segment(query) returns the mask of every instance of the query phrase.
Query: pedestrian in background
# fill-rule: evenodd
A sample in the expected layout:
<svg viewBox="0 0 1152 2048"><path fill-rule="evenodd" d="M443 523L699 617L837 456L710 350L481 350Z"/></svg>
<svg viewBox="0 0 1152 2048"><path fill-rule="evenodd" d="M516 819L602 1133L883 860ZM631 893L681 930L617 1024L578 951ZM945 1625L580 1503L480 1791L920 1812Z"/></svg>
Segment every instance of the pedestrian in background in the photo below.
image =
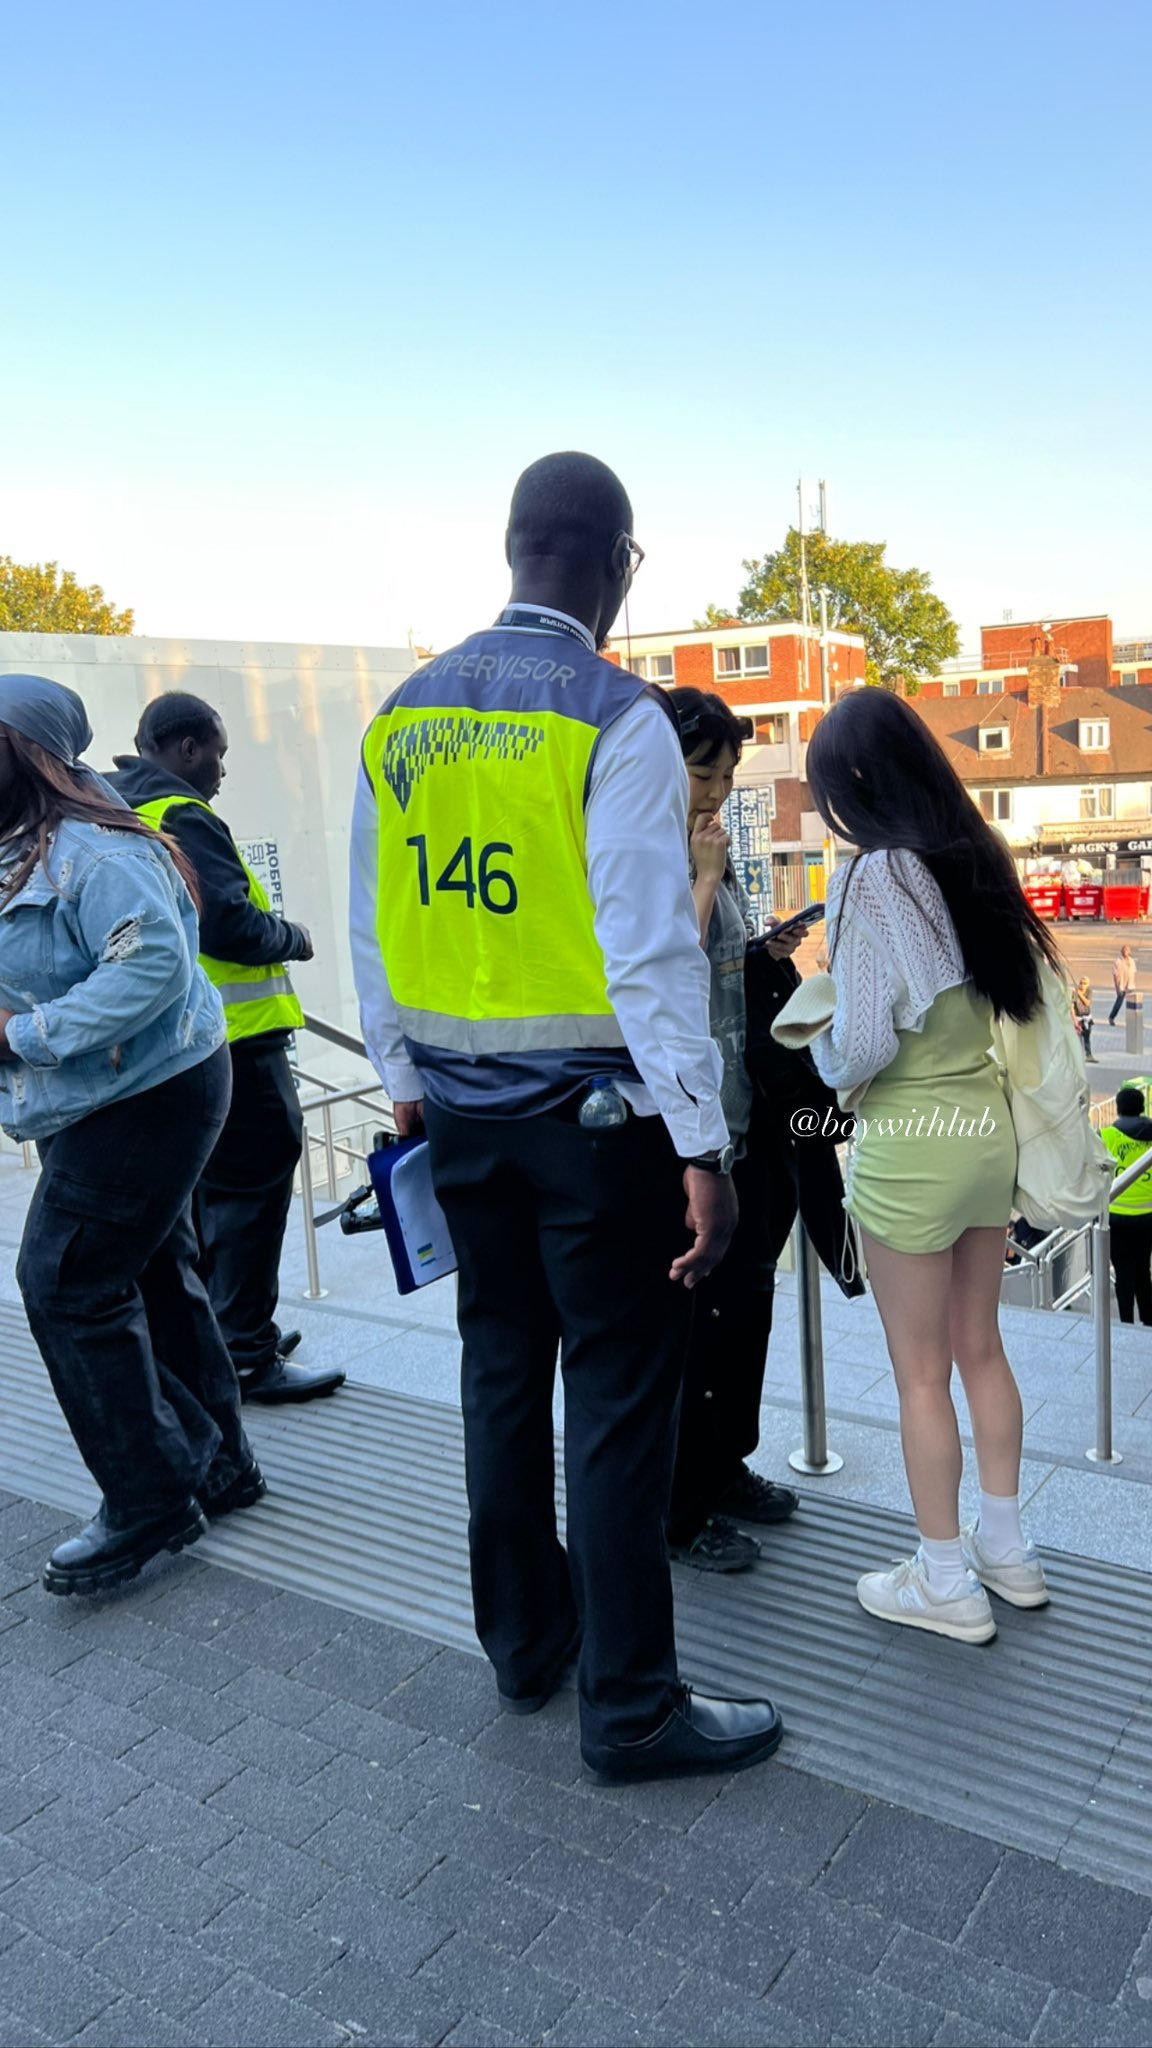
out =
<svg viewBox="0 0 1152 2048"><path fill-rule="evenodd" d="M246 1400L272 1404L306 1401L338 1390L347 1376L341 1368L312 1368L289 1362L301 1334L282 1333L276 1320L280 1262L303 1140L303 1120L286 1050L293 1031L303 1025L303 1014L287 973L287 963L313 958L308 930L274 913L259 882L242 860L231 832L212 806L224 781L228 737L218 712L197 697L175 691L151 700L136 733L137 756L118 756L110 782L144 820L169 834L184 852L199 878L201 961L223 1000L233 1075L232 1100L227 1122L200 1179L194 1202L204 1276Z"/></svg>
<svg viewBox="0 0 1152 2048"><path fill-rule="evenodd" d="M641 559L621 482L591 456L564 453L533 464L516 484L506 539L512 596L497 622L405 681L366 734L352 829L351 937L364 1037L404 1135L427 1129L433 1179L456 1249L471 1566L476 1625L506 1711L529 1715L545 1706L577 1650L582 1756L602 1776L645 1777L754 1764L778 1746L782 1722L770 1702L704 1698L678 1678L665 1526L692 1288L722 1258L737 1220L718 1051L710 1038L707 971L686 869L686 780L671 707L637 679L598 656ZM556 1535L552 1400L558 1347L564 1380L567 1552Z"/></svg>
<svg viewBox="0 0 1152 2048"><path fill-rule="evenodd" d="M1112 975L1115 993L1115 998L1108 1020L1110 1025L1114 1025L1129 992L1136 988L1137 976L1137 967L1129 945L1124 943L1113 963Z"/></svg>
<svg viewBox="0 0 1152 2048"><path fill-rule="evenodd" d="M31 1328L72 1436L103 1497L94 1520L54 1550L43 1573L48 1592L101 1593L134 1576L152 1556L196 1542L210 1517L253 1504L266 1490L243 1433L237 1380L198 1273L190 1196L227 1116L231 1080L221 1004L197 962L197 918L181 854L109 795L101 782L78 764L92 737L83 705L73 692L45 678L7 675L0 683L0 1123L18 1141L36 1141L43 1164L27 1217L16 1273Z"/></svg>
<svg viewBox="0 0 1152 2048"><path fill-rule="evenodd" d="M1137 1311L1142 1325L1152 1325L1152 1159L1148 1171L1110 1204L1110 1239L1117 1308L1121 1322L1133 1324ZM1114 1120L1099 1133L1115 1161L1117 1177L1152 1148L1152 1120L1146 1115L1146 1100L1141 1088L1129 1084L1118 1091Z"/></svg>
<svg viewBox="0 0 1152 2048"><path fill-rule="evenodd" d="M885 1329L899 1393L902 1444L921 1545L912 1560L860 1579L857 1596L870 1614L972 1643L996 1633L986 1587L1017 1606L1039 1606L1048 1599L1042 1566L1021 1529L1018 1499L1023 1407L998 1331L999 1294L1018 1161L1012 1120L990 1049L994 1015L1026 1021L1042 1002L1040 964L1056 957L1051 935L1026 903L1005 844L981 816L935 739L904 702L880 690L849 695L822 720L809 746L807 772L816 806L832 831L861 850L831 877L827 927L834 1013L810 1041L819 1072L837 1090L866 1092L849 1178L848 1208L861 1228L868 1274ZM980 1476L981 1508L976 1527L961 1533L957 1512L963 1453L950 1386L954 1360L967 1396Z"/></svg>
<svg viewBox="0 0 1152 2048"><path fill-rule="evenodd" d="M1089 977L1083 976L1076 984L1072 997L1072 1012L1076 1028L1084 1049L1086 1062L1097 1063L1091 1050L1093 993Z"/></svg>

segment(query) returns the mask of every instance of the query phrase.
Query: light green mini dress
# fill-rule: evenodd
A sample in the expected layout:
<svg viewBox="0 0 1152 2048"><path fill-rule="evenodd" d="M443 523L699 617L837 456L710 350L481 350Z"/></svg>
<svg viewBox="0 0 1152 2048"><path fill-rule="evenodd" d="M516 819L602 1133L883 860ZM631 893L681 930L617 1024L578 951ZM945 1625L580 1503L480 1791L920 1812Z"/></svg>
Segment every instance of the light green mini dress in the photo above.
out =
<svg viewBox="0 0 1152 2048"><path fill-rule="evenodd" d="M1007 1227L1010 1217L1017 1165L1016 1138L998 1070L991 1057L991 1007L967 982L937 994L919 1031L898 1031L899 1049L890 1064L871 1081L858 1114L858 1134L849 1164L845 1208L857 1223L881 1243L900 1252L931 1253L949 1249L969 1227Z"/></svg>

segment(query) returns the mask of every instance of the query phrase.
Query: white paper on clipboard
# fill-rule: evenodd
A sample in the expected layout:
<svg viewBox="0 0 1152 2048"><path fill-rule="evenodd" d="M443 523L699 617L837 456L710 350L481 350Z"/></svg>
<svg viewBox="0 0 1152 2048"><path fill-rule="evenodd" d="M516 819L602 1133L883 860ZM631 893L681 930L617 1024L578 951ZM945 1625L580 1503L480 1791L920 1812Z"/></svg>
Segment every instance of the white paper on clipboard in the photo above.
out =
<svg viewBox="0 0 1152 2048"><path fill-rule="evenodd" d="M456 1271L456 1260L445 1217L433 1190L429 1146L425 1143L402 1157L393 1168L390 1179L390 1188L397 1221L404 1239L413 1279L420 1287Z"/></svg>

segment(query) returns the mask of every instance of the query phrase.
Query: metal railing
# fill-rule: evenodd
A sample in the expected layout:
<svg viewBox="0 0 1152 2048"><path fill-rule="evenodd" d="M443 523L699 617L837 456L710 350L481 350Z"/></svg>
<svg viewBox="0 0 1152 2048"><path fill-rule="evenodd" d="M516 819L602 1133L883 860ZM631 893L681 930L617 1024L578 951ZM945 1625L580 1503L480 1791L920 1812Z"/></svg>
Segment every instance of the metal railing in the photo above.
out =
<svg viewBox="0 0 1152 2048"><path fill-rule="evenodd" d="M301 1185L308 1284L303 1298L310 1300L324 1299L328 1291L321 1283L318 1231L340 1215L339 1167L342 1160L362 1175L367 1147L362 1139L365 1126L395 1130L391 1101L377 1082L348 1087L336 1085L294 1063L292 1070L300 1091L300 1107L304 1117L305 1139L299 1168ZM367 1061L366 1049L361 1039L322 1019L306 1013L304 1029L322 1040ZM313 1151L322 1152L328 1200L335 1206L317 1215ZM345 1105L355 1105L368 1113L337 1128L333 1113ZM319 1135L309 1127L308 1118L318 1114L322 1126ZM318 1094L304 1094L303 1087L317 1089Z"/></svg>

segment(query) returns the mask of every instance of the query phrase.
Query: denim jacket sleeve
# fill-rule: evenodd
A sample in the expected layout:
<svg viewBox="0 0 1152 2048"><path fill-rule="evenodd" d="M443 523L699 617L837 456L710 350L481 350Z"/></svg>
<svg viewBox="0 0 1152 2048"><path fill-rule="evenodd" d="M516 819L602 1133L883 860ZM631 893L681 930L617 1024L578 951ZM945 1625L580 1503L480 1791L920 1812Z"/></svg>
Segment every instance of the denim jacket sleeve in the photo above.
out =
<svg viewBox="0 0 1152 2048"><path fill-rule="evenodd" d="M160 861L144 846L107 853L94 860L79 880L78 893L67 908L77 944L91 962L91 970L60 996L11 1018L6 1032L10 1049L30 1067L51 1067L77 1056L114 1046L147 1028L188 991L194 970L171 883Z"/></svg>

